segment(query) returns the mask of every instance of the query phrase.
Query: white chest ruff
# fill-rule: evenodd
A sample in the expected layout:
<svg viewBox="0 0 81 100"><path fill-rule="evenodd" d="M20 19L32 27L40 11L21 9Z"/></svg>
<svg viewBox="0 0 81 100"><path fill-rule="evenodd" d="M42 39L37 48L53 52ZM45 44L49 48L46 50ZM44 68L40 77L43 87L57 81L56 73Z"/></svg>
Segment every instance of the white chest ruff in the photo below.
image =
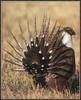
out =
<svg viewBox="0 0 81 100"><path fill-rule="evenodd" d="M62 40L63 44L64 44L68 47L71 47L72 49L72 37L69 33L65 32L63 32L62 35L64 36Z"/></svg>

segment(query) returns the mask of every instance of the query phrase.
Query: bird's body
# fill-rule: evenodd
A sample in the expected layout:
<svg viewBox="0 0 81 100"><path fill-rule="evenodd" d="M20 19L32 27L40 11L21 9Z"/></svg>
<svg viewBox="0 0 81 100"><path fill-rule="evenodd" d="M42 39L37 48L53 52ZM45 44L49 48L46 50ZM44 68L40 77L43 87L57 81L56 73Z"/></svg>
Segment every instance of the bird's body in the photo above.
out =
<svg viewBox="0 0 81 100"><path fill-rule="evenodd" d="M72 76L75 70L75 60L74 51L72 47L72 35L68 34L70 33L65 31L66 30L60 30L60 29L55 33L57 34L50 34L52 35L49 41L46 42L45 39L46 38L45 33L40 38L40 40L38 36L37 38L36 36L35 41L32 41L30 49L28 51L24 52L25 54L25 58L23 58L23 63L24 67L29 73L33 75L34 83L39 84L44 87L48 85L48 87L53 86L55 86L55 84L58 84L58 86L66 86L61 84L67 84L67 80ZM52 78L51 76L47 82L46 80L46 76L47 78L48 73L50 73L55 76L57 77ZM61 82L59 85L59 81ZM50 37L49 35L48 39ZM30 59L29 57L30 54ZM33 46L32 44L33 42ZM26 55L27 54L29 55ZM52 81L54 82L51 82Z"/></svg>
<svg viewBox="0 0 81 100"><path fill-rule="evenodd" d="M75 72L75 54L74 54L73 44L72 44L72 35L70 34L70 32L68 32L66 30L63 30L63 29L60 32L63 37L62 42L65 45L65 48L70 48L70 51L65 54L68 56L69 53L71 55L71 57L69 57L69 60L66 59L63 60L68 62L67 63L69 62L73 64L72 66L73 68L72 69L69 69L71 67L67 66L67 64L63 66L65 67L65 69L69 69L71 71L71 74L68 74L66 76L70 75L68 78L64 78L62 76L59 76L59 75L54 75L54 77L51 76L48 80L47 83L50 88L53 88L56 87L58 90L65 90L65 89L68 89L69 85L68 81L67 82L68 78L70 78L73 74ZM59 70L58 71L59 72ZM67 28L66 28L67 29ZM59 38L59 37L58 38ZM71 57L72 57L72 58ZM59 66L58 66L59 67ZM61 70L60 71L61 71ZM61 72L60 72L61 73ZM62 72L63 73L63 72ZM64 76L65 76L65 75Z"/></svg>

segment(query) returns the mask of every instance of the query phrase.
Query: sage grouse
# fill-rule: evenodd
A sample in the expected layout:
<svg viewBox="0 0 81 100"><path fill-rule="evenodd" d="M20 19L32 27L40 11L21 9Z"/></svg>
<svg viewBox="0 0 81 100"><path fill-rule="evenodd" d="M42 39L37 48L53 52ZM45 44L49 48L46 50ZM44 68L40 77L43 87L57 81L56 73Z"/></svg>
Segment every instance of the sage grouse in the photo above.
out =
<svg viewBox="0 0 81 100"><path fill-rule="evenodd" d="M32 75L35 85L38 85L42 87L48 86L49 87L55 87L56 84L59 90L59 88L63 88L68 85L67 84L68 79L75 73L75 57L74 50L72 46L72 36L76 34L75 33L74 30L70 27L65 27L61 28L61 26L57 26L56 21L51 31L50 30L50 17L49 20L46 22L43 18L43 22L41 27L40 34L37 31L36 18L35 21L35 37L31 37L31 38L30 43L31 44L27 44L27 50L23 52L24 54L24 56L22 60L23 67L28 74ZM13 33L11 33L14 39L18 45L19 46L18 42L16 38ZM22 55L18 52L17 52L15 48L9 43L9 44L15 51L18 55ZM30 35L31 36L31 33L29 27L29 22L28 25L28 31ZM16 64L16 62L11 62L14 64ZM50 76L48 79L47 77L50 75ZM10 54L9 51L8 53ZM17 59L16 57L15 59Z"/></svg>

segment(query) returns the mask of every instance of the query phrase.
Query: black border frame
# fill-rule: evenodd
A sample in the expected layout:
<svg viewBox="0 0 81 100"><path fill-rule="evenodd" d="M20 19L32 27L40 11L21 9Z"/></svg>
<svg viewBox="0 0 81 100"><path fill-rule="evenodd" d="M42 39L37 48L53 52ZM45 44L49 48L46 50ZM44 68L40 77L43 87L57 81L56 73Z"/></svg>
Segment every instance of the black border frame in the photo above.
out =
<svg viewBox="0 0 81 100"><path fill-rule="evenodd" d="M43 2L43 0L2 0L0 1L0 48L1 48L1 37L3 37L1 36L1 4L4 1L8 2L8 1L11 1L14 2L14 1L42 1ZM80 27L81 27L81 1L80 0L50 0L50 1L49 0L44 0L44 1L49 1L50 2L50 1L56 1L56 2L61 1L62 2L62 1L69 1L70 2L70 1L79 1L80 2ZM80 87L81 87L81 60L80 60ZM0 73L0 99L1 99L1 73ZM1 72L1 49L0 49L0 72ZM81 28L80 28L80 50L81 50ZM80 99L75 99L75 100L80 100L81 99L81 88L80 88ZM56 100L64 100L64 99L56 99ZM81 53L80 53L80 59L81 59ZM27 100L27 99L23 99L23 100ZM7 100L7 99L4 99L4 100ZM11 98L10 100L12 100ZM49 100L48 98L47 100ZM67 98L66 100L68 100ZM16 100L16 99L15 99ZM18 99L17 100L18 100ZM19 99L20 100L20 99ZM22 99L21 100L22 100ZM55 100L55 99L54 99ZM72 100L73 100L73 99Z"/></svg>

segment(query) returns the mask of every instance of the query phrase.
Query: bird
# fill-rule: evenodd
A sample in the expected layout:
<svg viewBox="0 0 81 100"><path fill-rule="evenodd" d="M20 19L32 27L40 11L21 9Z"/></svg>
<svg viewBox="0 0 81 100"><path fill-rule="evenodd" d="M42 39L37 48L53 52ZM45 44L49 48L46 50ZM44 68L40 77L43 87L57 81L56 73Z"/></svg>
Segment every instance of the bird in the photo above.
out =
<svg viewBox="0 0 81 100"><path fill-rule="evenodd" d="M19 44L16 38L12 32L10 30L10 32L19 48L21 49L24 56L22 56L22 54L16 50L12 44L8 42L9 45L13 48L16 53L22 57L22 60L21 60L18 58L14 57L11 53L6 50L5 51L15 59L21 62L23 64L21 65L13 61L7 60L5 60L11 63L16 65L21 66L23 65L23 69L30 75L32 75L33 81L35 86L39 85L40 87L44 87L55 88L57 83L57 86L58 90L63 90L64 87L68 85L68 81L71 76L75 73L75 54L74 50L72 46L72 36L76 34L75 33L74 30L70 27L63 27L62 29L61 25L57 26L57 20L50 31L50 18L47 20L46 21L44 17L43 20L41 27L40 32L37 32L36 17L35 20L35 37L31 37L31 33L29 27L29 22L28 25L28 32L30 36L30 39L29 44L26 45L26 47L27 47L25 51L23 51L21 46ZM48 77L50 74L50 78L49 79ZM47 81L47 77L48 79Z"/></svg>

